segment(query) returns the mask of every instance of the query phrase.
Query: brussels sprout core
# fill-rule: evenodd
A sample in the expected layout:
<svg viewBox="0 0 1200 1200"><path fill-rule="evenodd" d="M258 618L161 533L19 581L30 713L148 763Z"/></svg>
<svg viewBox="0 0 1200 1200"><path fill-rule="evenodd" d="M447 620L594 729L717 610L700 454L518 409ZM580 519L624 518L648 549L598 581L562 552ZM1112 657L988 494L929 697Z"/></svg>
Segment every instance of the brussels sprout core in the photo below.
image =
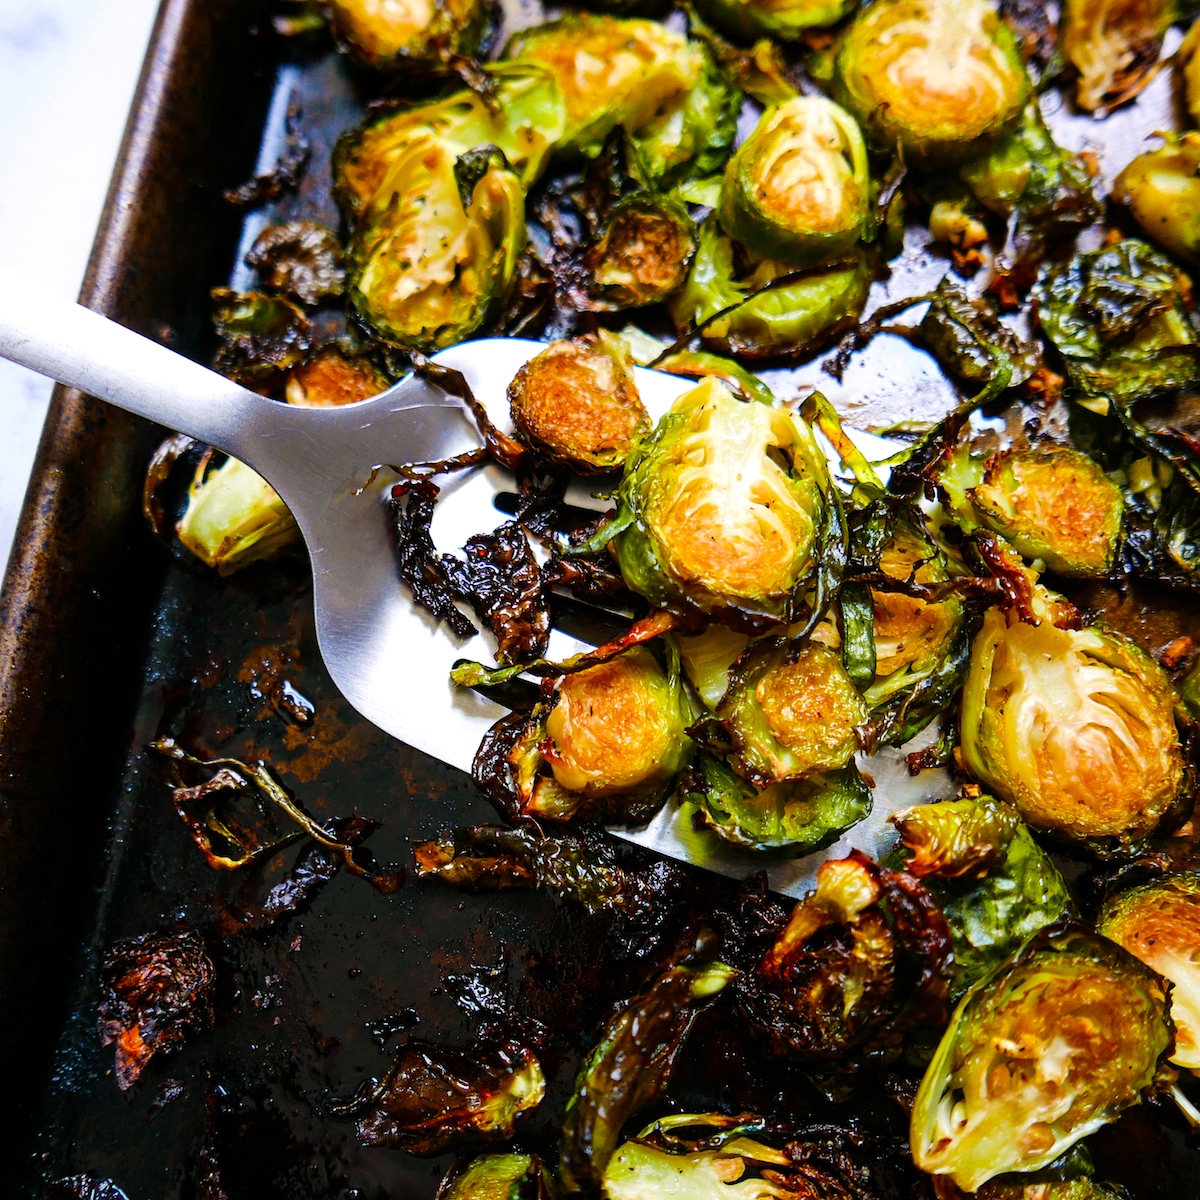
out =
<svg viewBox="0 0 1200 1200"><path fill-rule="evenodd" d="M637 519L616 537L612 546L629 587L657 603L687 603L706 611L734 609L778 619L788 610L793 592L814 568L817 530L830 481L811 430L783 409L738 399L713 377L680 397L630 462L621 491L623 507Z"/></svg>
<svg viewBox="0 0 1200 1200"><path fill-rule="evenodd" d="M1200 1071L1200 964L1197 960L1200 943L1200 875L1194 872L1163 877L1121 893L1106 903L1098 921L1098 931L1123 947L1174 985L1170 1000L1170 1012L1176 1028L1175 1049L1170 1061L1194 1071Z"/></svg>
<svg viewBox="0 0 1200 1200"><path fill-rule="evenodd" d="M1174 713L1174 695L1164 670L1133 643L1099 628L1061 629L1047 622L1031 626L995 608L987 613L972 648L970 669L963 695L961 725L963 759L970 770L1018 808L1029 823L1079 841L1130 846L1148 837L1175 802L1185 773Z"/></svg>
<svg viewBox="0 0 1200 1200"><path fill-rule="evenodd" d="M1149 238L1164 249L1194 263L1200 260L1200 133L1190 132L1179 136L1168 136L1163 147L1138 156L1123 169L1114 182L1112 196L1115 201L1128 205L1133 216Z"/></svg>
<svg viewBox="0 0 1200 1200"><path fill-rule="evenodd" d="M617 335L602 332L569 341L556 341L522 367L508 389L512 420L521 438L538 452L585 475L618 469L639 440L650 431L650 420L639 397L633 374L633 364L627 344Z"/></svg>
<svg viewBox="0 0 1200 1200"><path fill-rule="evenodd" d="M1125 950L1077 926L1049 929L1029 942L1017 957L971 990L957 1010L921 1083L912 1115L911 1142L917 1167L934 1175L949 1175L962 1190L975 1191L987 1180L1006 1171L1037 1171L1137 1100L1154 1078L1159 1060L1172 1044L1163 983Z"/></svg>
<svg viewBox="0 0 1200 1200"><path fill-rule="evenodd" d="M950 161L978 153L1016 121L1030 94L1029 80L1010 32L987 0L879 0L861 11L843 37L836 58L835 97L858 118L880 150L893 151L899 145L909 161Z"/></svg>
<svg viewBox="0 0 1200 1200"><path fill-rule="evenodd" d="M846 111L823 97L800 96L767 111L726 167L719 212L722 225L736 239L763 256L798 263L828 260L851 249L865 232L870 218L870 182L866 150L858 125Z"/></svg>

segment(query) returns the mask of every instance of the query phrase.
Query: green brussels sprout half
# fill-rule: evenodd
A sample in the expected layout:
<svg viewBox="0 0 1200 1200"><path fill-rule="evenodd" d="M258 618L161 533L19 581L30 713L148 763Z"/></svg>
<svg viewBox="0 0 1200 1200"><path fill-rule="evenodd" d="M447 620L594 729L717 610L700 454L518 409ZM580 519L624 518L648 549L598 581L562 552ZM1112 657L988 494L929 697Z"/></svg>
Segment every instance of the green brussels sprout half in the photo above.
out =
<svg viewBox="0 0 1200 1200"><path fill-rule="evenodd" d="M807 30L835 25L855 7L857 0L701 0L696 7L706 20L733 37L747 41L762 37L790 40L799 39Z"/></svg>
<svg viewBox="0 0 1200 1200"><path fill-rule="evenodd" d="M347 296L355 313L382 339L427 353L463 341L485 324L507 297L525 241L524 185L536 176L563 127L562 98L553 80L540 70L526 66L493 67L500 113L495 114L470 90L411 109L376 117L340 140L334 160L338 196L354 229L348 252Z"/></svg>
<svg viewBox="0 0 1200 1200"><path fill-rule="evenodd" d="M958 1006L921 1083L912 1113L910 1137L915 1165L932 1175L948 1175L960 1188L972 1192L1002 1172L1039 1170L1134 1103L1152 1082L1173 1041L1163 980L1120 947L1078 925L1068 923L1039 932L1014 959L979 982Z"/></svg>
<svg viewBox="0 0 1200 1200"><path fill-rule="evenodd" d="M516 33L503 51L505 60L538 64L558 81L565 100L567 119L559 148L593 158L599 155L609 134L618 127L629 137L635 167L647 184L667 185L692 172L699 176L710 174L723 163L734 138L740 98L703 45L655 21L598 14L577 13Z"/></svg>
<svg viewBox="0 0 1200 1200"><path fill-rule="evenodd" d="M1121 946L1173 984L1170 1000L1170 1011L1177 1037L1171 1061L1193 1071L1200 1071L1200 964L1196 950L1200 945L1200 874L1193 872L1166 875L1116 895L1105 903L1096 924L1099 932Z"/></svg>
<svg viewBox="0 0 1200 1200"><path fill-rule="evenodd" d="M605 813L610 819L645 820L659 807L693 748L685 733L692 716L675 654L669 672L664 672L648 648L635 647L614 658L561 678L556 688L552 708L535 708L524 734L509 755L522 815L563 821L579 814Z"/></svg>
<svg viewBox="0 0 1200 1200"><path fill-rule="evenodd" d="M795 598L817 566L826 506L835 503L827 465L808 426L782 408L736 398L723 384L711 376L681 396L629 459L619 494L618 529L611 545L628 587L656 604L774 622L784 619L796 604Z"/></svg>
<svg viewBox="0 0 1200 1200"><path fill-rule="evenodd" d="M490 8L487 0L325 0L331 26L340 43L369 67L387 70L399 69L409 60L434 58L446 54L475 54L489 24Z"/></svg>
<svg viewBox="0 0 1200 1200"><path fill-rule="evenodd" d="M723 760L701 750L685 774L678 790L682 798L695 806L698 822L727 842L750 850L794 855L808 853L828 845L870 814L872 804L871 792L857 767L851 764L838 771L814 774L805 779L769 785L761 790L746 781Z"/></svg>
<svg viewBox="0 0 1200 1200"><path fill-rule="evenodd" d="M539 1159L535 1156L514 1153L484 1155L454 1167L440 1185L436 1200L549 1200L549 1195Z"/></svg>
<svg viewBox="0 0 1200 1200"><path fill-rule="evenodd" d="M1076 450L1065 448L998 451L983 461L979 481L965 493L981 523L1002 535L1028 560L1042 560L1049 569L1065 576L1106 576L1114 564L1119 543L1124 505L1123 493L1090 457Z"/></svg>
<svg viewBox="0 0 1200 1200"><path fill-rule="evenodd" d="M1200 124L1200 56L1196 53L1200 45L1200 20L1196 20L1189 29L1174 58L1176 75L1180 82L1186 107L1193 124Z"/></svg>
<svg viewBox="0 0 1200 1200"><path fill-rule="evenodd" d="M257 561L267 560L301 544L301 536L294 519L282 500L264 479L239 460L229 457L219 468L209 471L202 465L190 486L185 511L175 530L184 547L206 564L226 576Z"/></svg>
<svg viewBox="0 0 1200 1200"><path fill-rule="evenodd" d="M1060 44L1064 58L1077 73L1075 95L1078 106L1088 112L1107 109L1125 102L1137 95L1153 76L1156 69L1164 35L1177 16L1177 0L1065 0L1062 9Z"/></svg>
<svg viewBox="0 0 1200 1200"><path fill-rule="evenodd" d="M1012 956L1029 937L1050 924L1075 915L1074 905L1063 876L1010 806L987 796L965 796L957 800L920 805L894 814L888 819L897 827L905 852L904 869L922 879L939 904L949 926L953 943L955 970L950 999L955 1000L989 972Z"/></svg>
<svg viewBox="0 0 1200 1200"><path fill-rule="evenodd" d="M798 264L833 260L872 235L873 211L867 151L856 121L845 110L822 96L799 96L768 109L726 166L719 209L720 222L727 233L761 256Z"/></svg>
<svg viewBox="0 0 1200 1200"><path fill-rule="evenodd" d="M700 326L705 343L715 350L748 359L779 359L806 356L854 323L866 304L874 271L869 256L861 249L825 268L815 267L780 285L775 282L795 272L787 263L757 259L744 272L735 267L735 244L723 234L717 222L711 218L701 226L698 248L684 286L668 302L668 310L680 333Z"/></svg>
<svg viewBox="0 0 1200 1200"><path fill-rule="evenodd" d="M683 284L696 249L696 227L684 205L674 197L641 192L622 198L610 211L601 235L589 249L583 263L591 278L593 294L606 305L616 308L638 307L664 300Z"/></svg>
<svg viewBox="0 0 1200 1200"><path fill-rule="evenodd" d="M960 160L973 155L1014 126L1031 95L1031 85L1014 39L995 8L985 0L879 0L861 10L840 40L835 62L834 98L858 118L871 141L882 151L901 149L907 162L927 164Z"/></svg>
<svg viewBox="0 0 1200 1200"><path fill-rule="evenodd" d="M972 647L970 669L962 696L961 746L964 763L971 772L1019 810L1026 822L1101 851L1126 851L1144 841L1177 804L1185 776L1172 687L1164 670L1140 648L1118 634L1094 627L1058 628L1047 620L1037 625L1022 623L1013 612L989 609Z"/></svg>
<svg viewBox="0 0 1200 1200"><path fill-rule="evenodd" d="M1112 198L1118 203L1125 204L1148 237L1162 248L1191 263L1200 261L1200 134L1190 132L1177 136L1165 135L1165 145L1134 158L1120 173L1113 183Z"/></svg>
<svg viewBox="0 0 1200 1200"><path fill-rule="evenodd" d="M522 366L507 390L512 418L518 436L542 456L582 474L590 475L619 469L637 443L650 431L650 420L639 395L633 373L633 362L627 343L618 335L603 332L555 342Z"/></svg>
<svg viewBox="0 0 1200 1200"><path fill-rule="evenodd" d="M780 638L753 643L734 666L728 690L715 711L733 745L732 766L758 788L838 770L848 765L859 745L855 730L867 720L867 705L852 684L838 654L816 641L798 646Z"/></svg>

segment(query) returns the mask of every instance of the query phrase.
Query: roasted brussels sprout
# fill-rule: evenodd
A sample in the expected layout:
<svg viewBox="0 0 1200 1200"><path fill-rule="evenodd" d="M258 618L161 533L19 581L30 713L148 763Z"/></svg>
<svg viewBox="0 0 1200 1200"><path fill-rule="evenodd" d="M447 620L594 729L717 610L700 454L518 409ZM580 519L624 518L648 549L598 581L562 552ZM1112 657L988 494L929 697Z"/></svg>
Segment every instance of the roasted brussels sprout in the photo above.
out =
<svg viewBox="0 0 1200 1200"><path fill-rule="evenodd" d="M960 160L975 155L1014 125L1030 96L1031 85L1010 31L988 0L879 0L861 10L840 40L835 63L834 98L856 116L872 142L883 152L901 149L907 162L928 164Z"/></svg>
<svg viewBox="0 0 1200 1200"><path fill-rule="evenodd" d="M556 341L521 367L507 391L514 425L522 440L545 458L567 466L578 473L589 475L619 469L635 446L650 430L650 420L638 394L629 347L620 336L603 331L568 341Z"/></svg>
<svg viewBox="0 0 1200 1200"><path fill-rule="evenodd" d="M726 166L719 210L720 222L727 233L761 256L797 264L832 260L848 252L862 239L869 239L873 232L873 210L867 151L856 121L845 110L822 96L799 96L767 110L749 137L737 150Z"/></svg>
<svg viewBox="0 0 1200 1200"><path fill-rule="evenodd" d="M1096 627L1058 628L1046 620L1036 625L1021 622L1014 612L990 609L973 644L970 669L963 694L961 718L962 757L969 770L1017 808L1028 823L1101 850L1124 851L1144 841L1177 804L1185 773L1169 677L1150 656L1120 635Z"/></svg>
<svg viewBox="0 0 1200 1200"><path fill-rule="evenodd" d="M609 212L602 233L585 254L584 265L591 277L593 294L602 305L617 308L638 307L664 300L683 284L696 249L696 228L685 206L672 196L640 192L620 199Z"/></svg>
<svg viewBox="0 0 1200 1200"><path fill-rule="evenodd" d="M1003 535L1027 560L1041 560L1051 570L1065 576L1107 576L1115 561L1119 544L1124 504L1122 492L1091 458L1076 450L1061 447L998 451L985 459L961 450L941 478L952 499L958 520L982 525Z"/></svg>
<svg viewBox="0 0 1200 1200"><path fill-rule="evenodd" d="M300 308L287 299L258 292L239 293L221 287L212 292L214 327L222 342L214 363L216 371L251 388L266 390L283 373L300 363L311 343L309 322Z"/></svg>
<svg viewBox="0 0 1200 1200"><path fill-rule="evenodd" d="M331 25L341 43L367 65L382 69L396 69L413 59L435 58L443 54L472 54L477 51L488 24L489 6L486 0L325 0Z"/></svg>
<svg viewBox="0 0 1200 1200"><path fill-rule="evenodd" d="M1178 136L1164 135L1165 145L1137 157L1120 172L1113 184L1112 197L1116 202L1127 205L1135 219L1150 239L1164 249L1192 263L1200 261L1200 133L1189 132Z"/></svg>
<svg viewBox="0 0 1200 1200"><path fill-rule="evenodd" d="M682 607L774 622L784 619L797 607L796 597L816 567L827 505L836 503L827 467L809 427L782 408L737 399L723 384L711 377L681 396L629 460L619 495L620 502L612 548L629 587L657 605Z"/></svg>
<svg viewBox="0 0 1200 1200"><path fill-rule="evenodd" d="M711 218L701 226L698 248L685 284L668 303L668 311L680 332L700 327L705 342L718 351L749 359L775 359L799 357L810 353L855 322L865 305L873 277L872 263L865 251L857 250L831 265L798 272L788 264L752 256L745 271L735 265L735 245Z"/></svg>
<svg viewBox="0 0 1200 1200"><path fill-rule="evenodd" d="M183 546L206 564L226 576L252 563L277 556L282 550L301 545L300 533L293 517L278 495L262 477L237 459L229 458L214 470L200 469L190 487L186 509L175 530Z"/></svg>
<svg viewBox="0 0 1200 1200"><path fill-rule="evenodd" d="M1168 874L1116 895L1106 902L1097 920L1098 931L1121 946L1172 983L1170 1012L1175 1028L1175 1048L1170 1061L1194 1071L1200 1070L1200 893L1200 873Z"/></svg>
<svg viewBox="0 0 1200 1200"><path fill-rule="evenodd" d="M799 38L808 30L828 27L836 24L855 7L857 0L704 0L696 6L704 17L730 36L748 41L763 37L791 40Z"/></svg>
<svg viewBox="0 0 1200 1200"><path fill-rule="evenodd" d="M1065 58L1078 74L1075 92L1077 104L1088 112L1110 108L1133 98L1146 85L1156 69L1164 35L1178 14L1176 0L1064 0L1060 44Z"/></svg>
<svg viewBox="0 0 1200 1200"><path fill-rule="evenodd" d="M525 64L491 67L499 112L494 114L475 92L461 91L442 100L373 118L339 142L334 161L338 195L354 231L349 248L347 295L354 311L382 339L427 353L465 340L492 316L508 295L525 241L524 184L534 177L563 129L562 97L555 83L543 71Z"/></svg>
<svg viewBox="0 0 1200 1200"><path fill-rule="evenodd" d="M504 1154L484 1155L452 1169L439 1188L436 1200L550 1200L540 1161L535 1155L508 1153Z"/></svg>
<svg viewBox="0 0 1200 1200"><path fill-rule="evenodd" d="M564 820L580 813L605 813L610 819L645 820L659 805L692 749L684 732L692 718L675 655L669 674L664 672L648 648L636 647L608 661L560 679L552 707L536 709L523 736L509 756L523 816Z"/></svg>
<svg viewBox="0 0 1200 1200"><path fill-rule="evenodd" d="M1048 855L1038 845L1011 806L987 796L965 796L956 800L921 805L895 813L889 820L898 828L905 853L904 868L922 879L938 903L950 927L954 951L954 977L950 998L955 1000L998 965L1010 958L1030 936L1052 923L1075 915L1074 905L1064 879Z"/></svg>
<svg viewBox="0 0 1200 1200"><path fill-rule="evenodd" d="M933 1175L947 1175L965 1191L975 1191L988 1180L1005 1172L1038 1170L1141 1098L1173 1044L1165 987L1160 978L1120 947L1078 925L1066 924L1041 931L1010 961L975 986L958 1007L923 1078L912 1113L911 1142L916 1166Z"/></svg>
<svg viewBox="0 0 1200 1200"><path fill-rule="evenodd" d="M329 407L361 401L382 393L390 386L390 380L366 358L348 356L335 345L328 345L318 350L290 373L285 388L286 402L303 407Z"/></svg>
<svg viewBox="0 0 1200 1200"><path fill-rule="evenodd" d="M619 126L628 137L635 165L646 184L666 186L693 172L698 176L710 175L722 164L733 141L740 98L703 45L654 21L575 13L516 34L505 47L504 59L541 65L559 82L566 104L567 124L560 142L561 149L596 158L610 133Z"/></svg>

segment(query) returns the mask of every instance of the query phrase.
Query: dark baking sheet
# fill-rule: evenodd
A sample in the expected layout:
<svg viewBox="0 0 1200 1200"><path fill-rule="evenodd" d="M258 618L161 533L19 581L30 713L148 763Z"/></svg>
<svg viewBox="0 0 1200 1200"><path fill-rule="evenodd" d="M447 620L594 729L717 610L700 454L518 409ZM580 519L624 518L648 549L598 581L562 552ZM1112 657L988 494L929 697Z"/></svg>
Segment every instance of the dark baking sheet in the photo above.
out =
<svg viewBox="0 0 1200 1200"><path fill-rule="evenodd" d="M391 898L342 873L306 911L263 931L242 926L292 855L244 875L211 872L186 836L144 745L167 732L197 752L267 759L316 816L362 813L385 822L370 844L380 859L407 861L409 840L494 815L462 775L396 743L354 717L334 691L317 660L303 563L259 567L225 581L170 558L142 527L137 501L145 460L161 431L61 388L55 398L0 607L0 1012L11 1072L0 1120L12 1149L3 1193L43 1195L52 1181L82 1174L116 1183L130 1200L206 1197L278 1197L431 1197L452 1156L422 1162L397 1150L363 1148L324 1105L384 1071L404 1034L460 1044L505 1021L540 1039L550 1085L546 1105L520 1128L518 1145L548 1151L577 1063L610 1003L634 991L674 936L733 885L697 872L690 899L644 942L530 892L475 897L411 880ZM237 0L165 0L82 299L86 304L204 361L211 349L206 292L238 274L239 251L271 209L243 227L220 193L272 158L289 96L300 101L314 156L302 188L273 211L337 222L328 198L328 149L360 108L364 88L336 54L296 55L271 35L266 5ZM98 963L115 938L188 926L204 932L220 976L216 1026L175 1055L155 1058L135 1088L119 1092L97 1033ZM839 1118L796 1071L760 1058L717 1009L698 1024L672 1090L679 1104L825 1120ZM1137 1111L1096 1141L1102 1170L1128 1180L1141 1198L1200 1195L1200 1172L1178 1116ZM936 373L896 342L856 367L861 387L875 379L876 408L850 412L863 423L941 413L952 395ZM295 725L269 703L270 680L285 679L316 705L312 726ZM890 286L901 296L943 270L912 248ZM884 1100L867 1106L878 1127L903 1132L898 1110ZM810 372L772 379L788 395ZM628 861L649 862L636 847L619 848Z"/></svg>

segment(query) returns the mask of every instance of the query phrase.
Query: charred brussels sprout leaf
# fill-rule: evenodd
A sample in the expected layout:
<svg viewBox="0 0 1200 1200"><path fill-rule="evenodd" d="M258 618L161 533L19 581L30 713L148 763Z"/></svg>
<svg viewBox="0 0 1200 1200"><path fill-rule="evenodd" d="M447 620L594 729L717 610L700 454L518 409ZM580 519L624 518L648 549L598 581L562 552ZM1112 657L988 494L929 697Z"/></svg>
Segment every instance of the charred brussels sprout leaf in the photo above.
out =
<svg viewBox="0 0 1200 1200"><path fill-rule="evenodd" d="M245 261L257 270L264 285L274 291L284 293L312 308L328 297L342 294L345 278L341 246L334 232L325 226L309 221L296 221L268 227L257 237Z"/></svg>
<svg viewBox="0 0 1200 1200"><path fill-rule="evenodd" d="M540 1160L532 1155L510 1153L506 1154L485 1155L455 1167L440 1186L436 1200L550 1200Z"/></svg>
<svg viewBox="0 0 1200 1200"><path fill-rule="evenodd" d="M569 341L556 341L521 367L507 391L514 425L523 442L552 462L562 464L581 474L589 475L619 469L635 446L650 431L650 420L639 396L628 346L619 336L602 331Z"/></svg>
<svg viewBox="0 0 1200 1200"><path fill-rule="evenodd" d="M921 877L939 904L948 923L953 941L955 972L951 999L956 999L996 966L1011 957L1030 936L1052 923L1074 915L1074 905L1061 874L1010 806L986 796L920 805L892 816L908 856L904 869Z"/></svg>
<svg viewBox="0 0 1200 1200"><path fill-rule="evenodd" d="M715 711L733 745L732 763L739 774L761 787L845 768L858 748L856 729L866 721L867 709L834 651L814 641L799 647L780 640L771 639L753 644L734 666L728 690Z"/></svg>
<svg viewBox="0 0 1200 1200"><path fill-rule="evenodd" d="M745 257L711 217L701 226L697 251L684 286L668 303L669 312L679 331L698 330L706 343L716 350L749 359L774 359L799 357L810 353L855 322L865 305L874 273L868 255L859 249L835 263L798 270L782 262Z"/></svg>
<svg viewBox="0 0 1200 1200"><path fill-rule="evenodd" d="M638 307L664 300L684 283L697 245L695 225L683 204L671 197L640 192L621 199L610 210L603 231L587 252L583 265L591 276L593 293L601 305L617 308Z"/></svg>
<svg viewBox="0 0 1200 1200"><path fill-rule="evenodd" d="M541 1103L546 1085L539 1061L530 1050L512 1041L493 1047L461 1052L414 1040L402 1049L381 1081L366 1082L349 1101L330 1101L326 1107L336 1116L354 1118L360 1144L400 1147L417 1156L428 1156L465 1143L511 1138L517 1116Z"/></svg>
<svg viewBox="0 0 1200 1200"><path fill-rule="evenodd" d="M567 1194L595 1192L619 1142L621 1128L634 1115L659 1099L666 1089L679 1052L698 1013L719 994L736 974L730 967L716 961L707 965L676 964L655 980L644 994L625 1005L606 1023L598 1043L582 1063L564 1117L560 1146L561 1175Z"/></svg>
<svg viewBox="0 0 1200 1200"><path fill-rule="evenodd" d="M844 109L822 97L799 96L766 111L749 138L738 148L726 167L719 212L724 231L761 256L798 264L831 260L850 251L861 239L868 240L873 232L871 185L866 148L856 121Z"/></svg>
<svg viewBox="0 0 1200 1200"><path fill-rule="evenodd" d="M369 117L363 126L340 139L334 158L336 192L354 232L349 245L348 298L356 314L383 339L426 353L466 340L499 310L515 277L525 239L524 186L535 177L563 129L563 100L555 82L535 66L502 64L489 69L495 85L498 110L494 114L477 94L468 90L419 106Z"/></svg>
<svg viewBox="0 0 1200 1200"><path fill-rule="evenodd" d="M861 10L838 43L833 96L861 122L872 142L884 153L900 148L908 162L924 164L960 160L973 155L1014 126L1030 95L1030 83L1013 38L995 8L984 0L879 0Z"/></svg>
<svg viewBox="0 0 1200 1200"><path fill-rule="evenodd" d="M1121 946L1172 983L1170 1013L1176 1030L1175 1047L1170 1061L1194 1071L1200 1070L1200 965L1197 961L1197 948L1200 944L1200 875L1194 872L1164 876L1119 894L1107 901L1097 921L1098 931Z"/></svg>
<svg viewBox="0 0 1200 1200"><path fill-rule="evenodd" d="M654 603L779 621L796 609L795 596L815 570L827 505L836 504L827 467L808 426L781 408L739 400L718 380L709 378L680 397L630 459L619 495L618 525L623 525L612 546L628 586Z"/></svg>
<svg viewBox="0 0 1200 1200"><path fill-rule="evenodd" d="M1173 1044L1165 988L1160 978L1118 946L1078 925L1048 928L1027 943L1015 960L997 970L971 990L957 1009L924 1076L912 1114L911 1137L915 1164L930 1174L947 1176L968 1192L1003 1172L1039 1170L1141 1098Z"/></svg>
<svg viewBox="0 0 1200 1200"><path fill-rule="evenodd" d="M638 173L646 184L665 186L691 174L707 176L722 164L733 141L741 96L726 80L703 45L654 21L593 14L573 14L516 34L504 50L504 59L537 64L548 70L559 83L566 103L567 121L560 148L591 158L599 155L609 134L619 127L627 136Z"/></svg>
<svg viewBox="0 0 1200 1200"><path fill-rule="evenodd" d="M1160 247L1195 265L1200 259L1200 133L1191 132L1176 136L1165 135L1165 145L1137 157L1124 168L1114 181L1112 195L1115 201L1126 205L1147 236Z"/></svg>
<svg viewBox="0 0 1200 1200"><path fill-rule="evenodd" d="M760 37L767 37L793 40L801 37L808 30L833 26L855 7L857 0L703 0L696 6L706 18L733 37L747 41Z"/></svg>
<svg viewBox="0 0 1200 1200"><path fill-rule="evenodd" d="M214 305L214 325L222 343L214 365L220 373L252 388L269 384L281 373L297 365L310 346L310 326L302 310L286 299L257 292L239 293L226 289L215 289L212 294Z"/></svg>
<svg viewBox="0 0 1200 1200"><path fill-rule="evenodd" d="M1152 76L1157 65L1164 35L1177 16L1177 0L1065 0L1062 11L1061 48L1065 58L1078 74L1075 92L1077 105L1089 112L1113 107L1131 99L1139 93Z"/></svg>
<svg viewBox="0 0 1200 1200"><path fill-rule="evenodd" d="M1065 1180L1040 1180L1036 1183L991 1181L974 1193L978 1200L1130 1200L1129 1193L1116 1185L1101 1183L1085 1178Z"/></svg>
<svg viewBox="0 0 1200 1200"><path fill-rule="evenodd" d="M808 853L829 844L868 815L871 809L871 792L855 765L827 773L816 773L803 780L783 782L758 789L735 772L725 761L706 752L699 752L684 776L678 793L695 806L698 819L723 840L746 849L794 855Z"/></svg>
<svg viewBox="0 0 1200 1200"><path fill-rule="evenodd" d="M949 930L935 902L921 883L907 873L883 868L856 850L848 858L823 862L817 873L817 889L797 905L789 921L757 969L738 984L738 1000L754 1031L781 1057L807 1063L835 1060L852 1053L870 1059L887 1061L899 1055L906 1034L918 1026L942 1021L952 965Z"/></svg>
<svg viewBox="0 0 1200 1200"><path fill-rule="evenodd" d="M1164 671L1144 651L1117 634L1093 627L1061 629L1048 622L1026 624L998 609L990 609L974 642L961 713L962 755L969 770L1017 808L1029 823L1099 851L1125 852L1144 841L1177 805L1185 774L1170 682Z"/></svg>
<svg viewBox="0 0 1200 1200"><path fill-rule="evenodd" d="M436 58L448 54L472 54L477 51L489 23L489 5L485 0L326 0L330 22L340 42L369 67L394 71L412 60Z"/></svg>
<svg viewBox="0 0 1200 1200"><path fill-rule="evenodd" d="M774 402L775 397L769 388L760 379L738 363L728 358L702 351L680 350L656 361L656 369L683 376L695 378L714 376L722 382L732 391L747 400L754 400L769 404Z"/></svg>

